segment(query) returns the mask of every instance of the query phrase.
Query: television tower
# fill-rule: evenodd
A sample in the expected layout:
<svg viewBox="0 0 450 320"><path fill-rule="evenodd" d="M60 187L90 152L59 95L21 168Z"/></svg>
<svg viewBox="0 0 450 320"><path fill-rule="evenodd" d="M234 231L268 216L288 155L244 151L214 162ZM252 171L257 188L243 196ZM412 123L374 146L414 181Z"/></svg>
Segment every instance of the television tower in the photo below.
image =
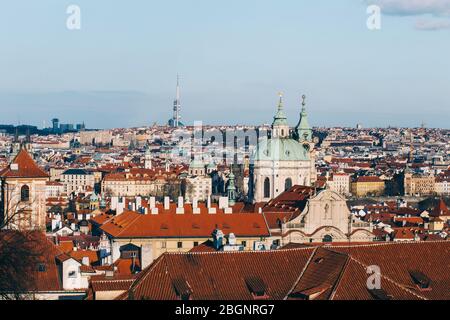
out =
<svg viewBox="0 0 450 320"><path fill-rule="evenodd" d="M172 126L174 127L178 127L181 125L180 118L181 107L180 94L180 90L179 75L177 75L177 80L176 95L176 99L174 100L173 111Z"/></svg>

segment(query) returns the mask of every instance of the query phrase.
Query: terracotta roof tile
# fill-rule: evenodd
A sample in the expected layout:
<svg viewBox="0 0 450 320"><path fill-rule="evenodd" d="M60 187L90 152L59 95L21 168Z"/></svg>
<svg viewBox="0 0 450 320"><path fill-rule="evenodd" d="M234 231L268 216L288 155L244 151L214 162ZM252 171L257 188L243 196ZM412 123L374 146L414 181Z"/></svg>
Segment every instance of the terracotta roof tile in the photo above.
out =
<svg viewBox="0 0 450 320"><path fill-rule="evenodd" d="M13 170L11 165L4 169L0 173L0 177L5 178L47 178L50 176L38 166L29 154L25 149L21 149L12 162L12 164L17 165L17 170Z"/></svg>

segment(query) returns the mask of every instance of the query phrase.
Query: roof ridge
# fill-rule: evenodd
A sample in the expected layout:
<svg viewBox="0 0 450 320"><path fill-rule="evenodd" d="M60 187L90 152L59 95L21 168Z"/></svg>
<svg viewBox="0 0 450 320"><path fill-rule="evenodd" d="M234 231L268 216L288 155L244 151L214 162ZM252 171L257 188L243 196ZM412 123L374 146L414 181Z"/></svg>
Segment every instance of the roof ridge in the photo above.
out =
<svg viewBox="0 0 450 320"><path fill-rule="evenodd" d="M174 252L165 252L164 255L185 255L187 254L200 255L225 254L234 254L255 253L274 253L290 251L301 251L309 249L315 249L321 247L319 246L308 246L310 247L295 248L281 249L259 250L254 250L232 251L218 251L208 252L202 251Z"/></svg>
<svg viewBox="0 0 450 320"><path fill-rule="evenodd" d="M139 282L138 280L143 281L144 281L154 268L164 259L166 254L164 254L159 257L147 268L140 272L142 273L139 274L143 274L142 277L139 278L139 276L134 279L133 282L133 283L127 292L124 293L130 292L133 292L134 295L135 287ZM145 274L144 272L145 270Z"/></svg>
<svg viewBox="0 0 450 320"><path fill-rule="evenodd" d="M323 247L328 248L349 248L370 247L394 245L411 244L417 244L438 243L449 243L450 245L450 240L439 240L421 241L417 241L411 240L413 241L400 241L396 242L394 241L378 243L359 244L337 246L329 245L323 245Z"/></svg>
<svg viewBox="0 0 450 320"><path fill-rule="evenodd" d="M297 279L294 283L292 287L287 293L283 300L287 300L287 299L292 292L295 288L302 278L307 269L313 258L317 252L319 248L320 247L315 247L304 267Z"/></svg>

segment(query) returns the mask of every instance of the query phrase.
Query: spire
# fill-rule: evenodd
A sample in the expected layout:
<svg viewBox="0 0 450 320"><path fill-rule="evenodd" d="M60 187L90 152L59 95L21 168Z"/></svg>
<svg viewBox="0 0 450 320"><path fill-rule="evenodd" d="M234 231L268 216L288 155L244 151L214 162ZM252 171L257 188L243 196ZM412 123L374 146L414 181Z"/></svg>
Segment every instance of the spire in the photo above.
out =
<svg viewBox="0 0 450 320"><path fill-rule="evenodd" d="M283 108L283 93L281 92L277 93L279 94L279 100L278 109L280 112Z"/></svg>
<svg viewBox="0 0 450 320"><path fill-rule="evenodd" d="M302 107L300 115L300 119L299 122L295 128L295 136L298 141L312 141L312 129L309 124L308 119L308 115L306 109L306 95L302 95Z"/></svg>
<svg viewBox="0 0 450 320"><path fill-rule="evenodd" d="M306 95L302 95L302 113L306 113Z"/></svg>
<svg viewBox="0 0 450 320"><path fill-rule="evenodd" d="M274 119L272 126L274 127L278 126L288 126L287 119L286 115L284 114L283 107L283 95L280 91L279 96L279 100L277 113L275 114Z"/></svg>

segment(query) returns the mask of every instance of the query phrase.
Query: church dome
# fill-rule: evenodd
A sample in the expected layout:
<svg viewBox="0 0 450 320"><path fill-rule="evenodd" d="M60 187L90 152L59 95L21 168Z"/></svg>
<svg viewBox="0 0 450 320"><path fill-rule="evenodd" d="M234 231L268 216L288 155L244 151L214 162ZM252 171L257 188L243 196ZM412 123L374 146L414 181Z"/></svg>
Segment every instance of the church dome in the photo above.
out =
<svg viewBox="0 0 450 320"><path fill-rule="evenodd" d="M254 155L254 161L310 161L308 147L301 144L294 139L286 138L265 138L261 141L260 141Z"/></svg>

